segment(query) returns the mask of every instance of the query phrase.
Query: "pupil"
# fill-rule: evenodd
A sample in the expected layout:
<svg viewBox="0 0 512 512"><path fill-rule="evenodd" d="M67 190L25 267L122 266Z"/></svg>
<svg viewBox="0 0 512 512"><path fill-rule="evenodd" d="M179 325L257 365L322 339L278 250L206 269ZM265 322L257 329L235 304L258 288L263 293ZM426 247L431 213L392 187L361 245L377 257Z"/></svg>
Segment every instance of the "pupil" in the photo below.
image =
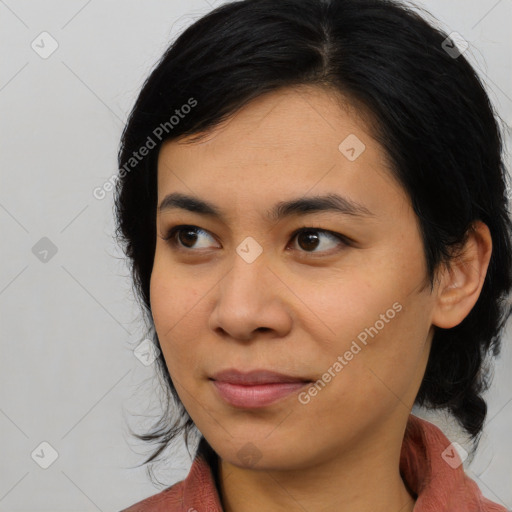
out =
<svg viewBox="0 0 512 512"><path fill-rule="evenodd" d="M189 236L189 241L190 245L193 245L196 241L197 237L197 233L194 231L190 229L181 232L180 237L179 237L181 242L183 242L183 234L185 239ZM187 243L186 241L183 245L187 246L188 247Z"/></svg>
<svg viewBox="0 0 512 512"><path fill-rule="evenodd" d="M303 231L299 236L299 245L304 249L315 249L318 245L318 236L312 231ZM306 240L306 244L300 243L300 242L305 239Z"/></svg>

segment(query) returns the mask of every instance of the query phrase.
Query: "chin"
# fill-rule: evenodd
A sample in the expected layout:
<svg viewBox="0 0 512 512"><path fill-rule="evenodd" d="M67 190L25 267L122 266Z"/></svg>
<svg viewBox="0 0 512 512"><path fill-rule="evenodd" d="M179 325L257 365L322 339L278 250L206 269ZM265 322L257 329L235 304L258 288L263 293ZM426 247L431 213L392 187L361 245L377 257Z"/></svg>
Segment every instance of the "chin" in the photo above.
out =
<svg viewBox="0 0 512 512"><path fill-rule="evenodd" d="M311 447L307 446L307 453L303 453L297 449L297 443L288 437L288 443L283 436L275 436L271 439L261 435L255 436L248 435L241 438L231 438L218 442L209 442L212 447L222 460L227 462L234 466L244 469L250 469L270 471L294 470L308 467L313 463L312 456Z"/></svg>

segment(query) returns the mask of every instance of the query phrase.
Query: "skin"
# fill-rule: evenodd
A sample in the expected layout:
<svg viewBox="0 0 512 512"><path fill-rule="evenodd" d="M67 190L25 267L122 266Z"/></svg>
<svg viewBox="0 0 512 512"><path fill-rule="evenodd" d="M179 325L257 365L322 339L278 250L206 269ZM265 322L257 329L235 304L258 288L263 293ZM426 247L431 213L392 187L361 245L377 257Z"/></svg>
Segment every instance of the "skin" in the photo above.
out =
<svg viewBox="0 0 512 512"><path fill-rule="evenodd" d="M193 421L220 457L221 498L226 512L281 511L407 512L413 509L414 501L399 473L399 456L406 424L425 371L435 326L450 328L461 322L475 304L484 281L492 246L487 226L477 222L460 257L438 273L433 292L425 283L426 266L418 222L406 193L390 173L383 148L374 140L369 119L328 89L314 87L287 88L257 98L197 143L186 139L167 141L160 151L158 163L158 204L171 191L194 195L212 203L225 212L225 222L181 209L158 212L156 252L151 280L151 308L163 355L178 393ZM307 405L299 402L296 392L260 410L235 407L222 400L209 377L226 368L271 370L316 381L346 352L360 333L376 323L396 302L403 308L366 344ZM334 192L364 205L373 215L363 218L331 212L317 212L271 222L264 215L278 201ZM367 147L355 161L350 161L337 148L349 134L355 134ZM175 248L163 238L169 228L182 224L198 226L196 242L182 235ZM248 235L258 242L263 252L249 265L235 250ZM328 230L344 235L354 242L347 245L318 230L316 246L293 231L304 227ZM241 460L238 453L251 442L258 462Z"/></svg>

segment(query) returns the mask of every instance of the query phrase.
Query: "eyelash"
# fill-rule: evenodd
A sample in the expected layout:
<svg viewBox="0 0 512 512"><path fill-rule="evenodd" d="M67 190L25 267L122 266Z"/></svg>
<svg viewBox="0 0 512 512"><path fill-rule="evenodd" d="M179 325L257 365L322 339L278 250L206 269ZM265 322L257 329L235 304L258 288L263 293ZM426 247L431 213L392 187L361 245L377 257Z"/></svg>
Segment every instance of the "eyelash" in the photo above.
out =
<svg viewBox="0 0 512 512"><path fill-rule="evenodd" d="M188 253L197 252L197 250L183 247L179 242L177 238L178 234L186 230L191 231L201 232L213 237L205 230L197 226L191 225L178 225L168 229L165 236L160 237L165 241L174 249ZM353 242L351 239L339 233L324 229L308 226L304 226L294 231L291 237L292 242L301 232L314 232L326 234L333 238L338 239L343 246L351 246ZM298 251L310 255L314 256L317 254L322 254L322 252L318 252Z"/></svg>

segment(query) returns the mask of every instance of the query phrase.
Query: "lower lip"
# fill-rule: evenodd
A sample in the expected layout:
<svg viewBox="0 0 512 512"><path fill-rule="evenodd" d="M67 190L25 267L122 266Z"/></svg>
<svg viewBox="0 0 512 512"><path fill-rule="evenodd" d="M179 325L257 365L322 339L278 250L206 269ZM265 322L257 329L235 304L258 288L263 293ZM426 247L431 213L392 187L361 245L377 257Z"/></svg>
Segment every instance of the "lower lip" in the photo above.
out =
<svg viewBox="0 0 512 512"><path fill-rule="evenodd" d="M312 384L309 382L296 382L274 383L255 385L241 385L218 381L213 380L213 383L222 398L230 404L237 407L254 408L263 407L269 405L286 396L298 391L305 386Z"/></svg>

